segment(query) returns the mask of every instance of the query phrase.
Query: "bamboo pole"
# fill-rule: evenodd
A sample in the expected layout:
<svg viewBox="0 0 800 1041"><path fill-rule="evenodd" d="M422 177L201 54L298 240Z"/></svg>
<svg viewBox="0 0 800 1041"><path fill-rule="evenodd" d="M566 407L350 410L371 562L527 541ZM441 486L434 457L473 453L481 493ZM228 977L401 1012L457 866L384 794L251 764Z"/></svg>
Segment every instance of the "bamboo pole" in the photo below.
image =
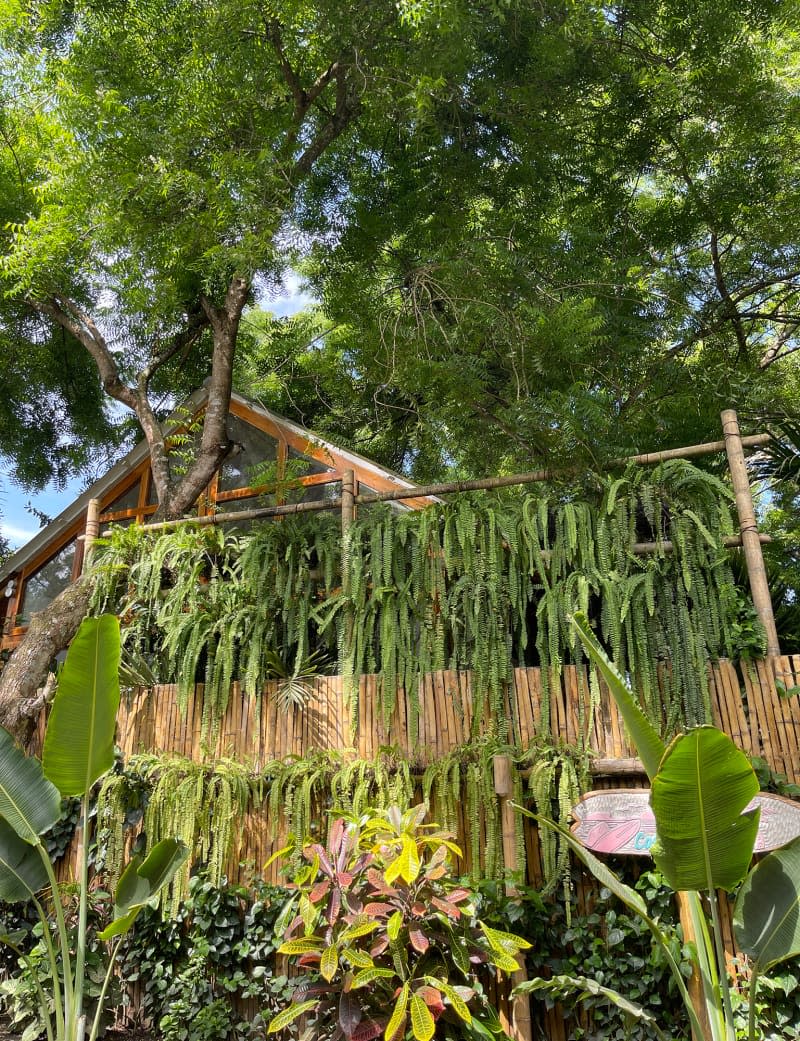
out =
<svg viewBox="0 0 800 1041"><path fill-rule="evenodd" d="M513 786L510 757L506 755L494 755L493 762L495 791L500 801L503 854L504 863L507 874L515 876L519 869L517 857L515 835L515 813L510 804L510 799L513 795ZM533 1041L533 1032L530 1008L530 1000L527 994L517 994L511 1000L511 1012L510 1033L514 1041ZM523 955L518 957L520 968L512 974L511 980L513 987L528 980ZM506 882L506 894L513 897L517 892L515 883L507 877Z"/></svg>
<svg viewBox="0 0 800 1041"><path fill-rule="evenodd" d="M767 636L767 657L777 658L781 653L754 509L750 483L743 450L744 440L741 436L736 412L731 409L722 412L721 416L725 440L725 446L734 490L742 543L754 605Z"/></svg>
<svg viewBox="0 0 800 1041"><path fill-rule="evenodd" d="M86 524L83 542L83 558L80 570L85 571L91 554L93 544L99 533L100 503L100 499L96 498L92 498L89 502L87 508Z"/></svg>
<svg viewBox="0 0 800 1041"><path fill-rule="evenodd" d="M401 488L386 492L354 495L354 504L359 505L428 497L470 491L495 489L545 481L557 476L560 471L544 469L527 473ZM342 509L341 496L327 501L303 502L207 516L182 518L142 525L145 530L161 530L189 523L201 526L291 515L328 509ZM604 469L610 469L631 463L639 465L652 465L675 458L687 458L724 451L726 441L717 441L658 452L641 454L612 460ZM741 438L743 447L755 447L768 443L771 438L767 433Z"/></svg>
<svg viewBox="0 0 800 1041"><path fill-rule="evenodd" d="M341 495L341 524L343 536L346 536L355 518L355 474L353 469L347 469L342 472L341 479L342 494Z"/></svg>

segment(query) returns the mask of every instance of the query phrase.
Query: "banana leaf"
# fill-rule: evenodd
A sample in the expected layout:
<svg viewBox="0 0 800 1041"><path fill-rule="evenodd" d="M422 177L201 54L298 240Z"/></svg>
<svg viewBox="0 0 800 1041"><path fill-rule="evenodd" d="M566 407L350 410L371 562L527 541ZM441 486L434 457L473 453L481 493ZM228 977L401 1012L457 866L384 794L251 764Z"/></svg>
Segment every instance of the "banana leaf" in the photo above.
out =
<svg viewBox="0 0 800 1041"><path fill-rule="evenodd" d="M104 615L97 618L88 618L83 621L69 648L48 722L43 752L44 775L56 786L63 796L84 796L95 781L112 767L114 762L114 736L120 697L119 679L120 639L118 619L112 615Z"/></svg>

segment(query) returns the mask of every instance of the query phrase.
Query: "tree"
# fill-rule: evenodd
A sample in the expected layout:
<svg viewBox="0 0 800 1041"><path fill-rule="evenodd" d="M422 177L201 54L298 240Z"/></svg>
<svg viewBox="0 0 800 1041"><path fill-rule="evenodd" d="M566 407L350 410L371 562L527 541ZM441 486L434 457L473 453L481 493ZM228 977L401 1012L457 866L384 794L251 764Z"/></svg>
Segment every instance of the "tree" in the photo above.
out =
<svg viewBox="0 0 800 1041"><path fill-rule="evenodd" d="M408 411L409 423L438 430L443 463L473 474L575 458L584 464L633 451L719 438L719 410L733 403L756 412L766 403L797 413L799 259L793 231L800 209L796 91L797 11L793 4L686 4L673 2L574 6L567 19L529 12L538 29L526 33L471 88L472 107L447 149L433 150L430 137L398 124L375 159L381 179L365 172L332 221L314 196L305 196L305 226L319 237L306 270L343 352L366 385ZM446 105L437 104L431 122L448 120ZM497 117L489 129L482 117L490 110Z"/></svg>
<svg viewBox="0 0 800 1041"><path fill-rule="evenodd" d="M494 12L471 0L451 0L441 21L440 5L409 1L4 3L1 8L6 83L6 162L16 175L2 185L2 211L10 216L1 258L4 297L1 328L21 367L38 352L48 358L61 337L87 383L135 414L149 445L160 516L179 517L191 507L231 448L225 425L242 313L261 286L275 281L285 264L297 205L325 159L330 167L318 176L337 193L348 193L347 165L360 139L371 141L388 124L425 121L423 101L433 90L454 92L474 74L488 47L513 29L499 4ZM89 596L86 582L34 623L0 682L0 701L17 698L41 678L41 664L76 627ZM208 375L208 399L196 455L184 474L173 466L160 422L159 402ZM97 370L94 381L86 381L88 362ZM366 161L370 145L362 144L360 162Z"/></svg>
<svg viewBox="0 0 800 1041"><path fill-rule="evenodd" d="M0 0L0 56L4 69L0 211L8 222L2 248L0 330L24 391L45 385L66 420L40 441L40 474L65 440L77 449L109 425L102 394L136 417L148 442L161 517L186 513L231 448L225 421L244 310L293 263L303 264L323 303L325 325L287 354L296 373L324 351L332 388L357 390L356 419L339 409L348 438L370 437L388 409L406 470L430 477L452 466L477 473L548 460L616 455L645 436L653 446L706 429L736 362L751 396L775 396L778 371L795 363L796 247L789 238L798 212L794 86L795 8L788 0L593 5L587 2L500 0L289 0L285 2L165 0ZM174 468L160 422L165 407L207 377L208 407L194 459L184 473ZM73 591L73 621L43 618L38 647L54 646L78 619L83 599ZM9 451L25 462L32 443L20 412L9 411ZM25 649L0 680L0 705L21 680ZM78 413L69 387L87 390Z"/></svg>

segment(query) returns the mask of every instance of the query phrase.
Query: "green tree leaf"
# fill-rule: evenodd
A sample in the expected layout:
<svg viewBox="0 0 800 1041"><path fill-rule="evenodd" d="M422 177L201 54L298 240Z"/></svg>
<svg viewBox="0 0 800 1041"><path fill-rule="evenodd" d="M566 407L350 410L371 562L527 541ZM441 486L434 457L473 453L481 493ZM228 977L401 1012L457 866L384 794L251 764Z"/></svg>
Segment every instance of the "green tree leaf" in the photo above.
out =
<svg viewBox="0 0 800 1041"><path fill-rule="evenodd" d="M8 732L0 727L0 814L22 839L30 843L37 843L41 834L49 829L60 817L61 797L56 787L44 776L41 763L33 757L25 755L16 745Z"/></svg>
<svg viewBox="0 0 800 1041"><path fill-rule="evenodd" d="M787 958L800 954L800 838L796 838L786 846L771 853L757 864L745 880L737 894L733 917L734 930L738 946L753 962L753 970L761 974Z"/></svg>
<svg viewBox="0 0 800 1041"><path fill-rule="evenodd" d="M119 676L120 639L118 619L111 614L83 620L70 647L62 670L47 726L43 754L44 774L64 796L84 796L95 781L113 766L116 717L120 699Z"/></svg>
<svg viewBox="0 0 800 1041"><path fill-rule="evenodd" d="M48 883L47 873L38 850L21 838L6 821L0 818L0 900L11 903L28 900Z"/></svg>
<svg viewBox="0 0 800 1041"><path fill-rule="evenodd" d="M133 857L126 867L117 885L114 901L114 920L98 935L100 939L107 940L127 932L144 906L153 903L155 897L171 880L190 854L188 848L181 840L166 838L157 843L145 858Z"/></svg>
<svg viewBox="0 0 800 1041"><path fill-rule="evenodd" d="M652 785L651 804L656 819L657 841L652 850L654 861L675 890L705 890L712 887L730 891L744 878L750 863L758 827L758 811L742 812L759 790L757 778L748 759L725 734L713 727L698 727L676 738L667 750Z"/></svg>

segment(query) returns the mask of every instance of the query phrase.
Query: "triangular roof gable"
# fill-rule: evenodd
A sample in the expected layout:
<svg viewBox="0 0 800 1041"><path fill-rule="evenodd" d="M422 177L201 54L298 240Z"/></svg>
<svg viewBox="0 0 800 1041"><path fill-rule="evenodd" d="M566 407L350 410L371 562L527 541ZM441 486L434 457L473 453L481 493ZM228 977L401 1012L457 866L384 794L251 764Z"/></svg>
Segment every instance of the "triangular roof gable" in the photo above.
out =
<svg viewBox="0 0 800 1041"><path fill-rule="evenodd" d="M83 532L89 500L96 498L101 501L101 516L107 521L135 515L145 517L156 509L149 488L149 453L147 443L142 441L104 475L87 488L79 497L8 559L0 570L0 586L14 575L23 579L34 572L64 545ZM308 476L309 485L324 484L336 479L344 470L353 469L358 482L377 492L414 487L413 483L357 453L345 449L264 407L260 403L236 392L231 395L230 415L274 438L284 455L302 456L314 461L328 472ZM174 421L178 425L186 421L183 417L201 412L207 398L206 388L200 388L181 406ZM138 484L136 501L127 503L124 510L108 510ZM247 489L221 493L231 504L226 510L235 509L235 500L247 497ZM435 500L428 498L404 500L411 508L420 508ZM75 564L77 572L79 566L78 552Z"/></svg>

